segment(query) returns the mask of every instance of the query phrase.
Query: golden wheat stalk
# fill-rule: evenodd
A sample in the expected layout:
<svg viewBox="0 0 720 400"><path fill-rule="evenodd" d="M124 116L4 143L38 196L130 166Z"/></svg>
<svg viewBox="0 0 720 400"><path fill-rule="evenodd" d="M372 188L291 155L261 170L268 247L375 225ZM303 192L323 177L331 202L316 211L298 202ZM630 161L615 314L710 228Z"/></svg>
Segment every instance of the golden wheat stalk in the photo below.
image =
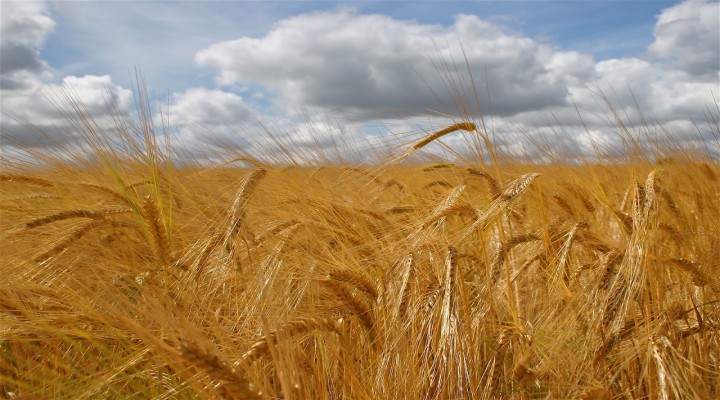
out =
<svg viewBox="0 0 720 400"><path fill-rule="evenodd" d="M467 188L467 185L461 185L454 188L434 209L425 219L421 226L425 228L441 219L442 217L446 215L447 210L451 208L458 200Z"/></svg>
<svg viewBox="0 0 720 400"><path fill-rule="evenodd" d="M511 238L497 250L490 267L490 278L491 282L496 283L501 271L501 268L504 263L508 253L515 247L523 243L526 243L532 241L541 240L536 234L523 234Z"/></svg>
<svg viewBox="0 0 720 400"><path fill-rule="evenodd" d="M400 278L399 286L397 292L397 297L394 298L394 303L391 310L390 321L394 320L400 316L405 317L408 305L410 293L410 277L414 264L414 258L412 254L409 254L396 262L396 265L402 265L403 269Z"/></svg>
<svg viewBox="0 0 720 400"><path fill-rule="evenodd" d="M77 182L77 186L78 185L106 194L115 199L131 207L135 207L134 206L133 202L125 195L109 187L89 182Z"/></svg>
<svg viewBox="0 0 720 400"><path fill-rule="evenodd" d="M460 130L464 130L470 132L478 132L475 124L468 122L462 122L447 127L428 135L414 144L402 153L390 159L385 165L385 167L400 162L419 150L426 146L430 143L446 135Z"/></svg>
<svg viewBox="0 0 720 400"><path fill-rule="evenodd" d="M64 239L50 249L35 257L34 261L39 262L43 262L63 252L71 245L79 240L89 232L104 226L126 226L125 224L117 223L102 219L101 220L93 221L77 229Z"/></svg>
<svg viewBox="0 0 720 400"><path fill-rule="evenodd" d="M302 223L295 219L294 219L281 223L274 227L258 235L254 240L255 245L259 245L265 241L269 238L286 231L290 231L298 227Z"/></svg>
<svg viewBox="0 0 720 400"><path fill-rule="evenodd" d="M620 264L620 270L615 276L604 310L602 321L603 325L610 326L611 330L617 328L618 323L622 322L626 317L630 304L645 283L646 269L645 265L648 239L647 228L651 215L654 210L656 169L648 174L644 187L636 183L633 205L633 229L627 244L625 256Z"/></svg>
<svg viewBox="0 0 720 400"><path fill-rule="evenodd" d="M446 346L454 333L454 311L453 290L456 285L457 267L458 269L457 258L457 249L453 246L449 246L447 252L445 260L445 278L443 290L443 297L441 311L440 343Z"/></svg>
<svg viewBox="0 0 720 400"><path fill-rule="evenodd" d="M483 178L487 183L490 189L490 192L492 199L497 199L501 194L501 189L499 184L496 179L495 179L487 172L483 170L474 168L468 168L467 171L469 174Z"/></svg>
<svg viewBox="0 0 720 400"><path fill-rule="evenodd" d="M143 215L145 222L153 240L158 258L163 264L167 264L171 262L171 249L170 241L164 219L158 206L153 197L147 196L143 205Z"/></svg>
<svg viewBox="0 0 720 400"><path fill-rule="evenodd" d="M69 210L36 219L25 223L25 228L28 229L36 228L41 226L59 221L76 218L84 218L98 220L104 219L109 215L131 212L133 209L111 209L99 211L95 211L79 209L74 210Z"/></svg>
<svg viewBox="0 0 720 400"><path fill-rule="evenodd" d="M230 212L230 221L229 226L224 238L223 247L227 247L229 242L237 235L245 215L245 208L250 198L256 187L266 174L267 170L260 168L256 168L247 175L242 181L237 192L232 206Z"/></svg>
<svg viewBox="0 0 720 400"><path fill-rule="evenodd" d="M462 232L459 240L461 241L479 229L484 229L490 224L492 220L500 214L509 206L519 199L519 198L527 189L530 185L539 175L538 173L531 173L523 175L516 180L510 183L499 197L492 202L486 209L484 213L480 214L473 223Z"/></svg>
<svg viewBox="0 0 720 400"><path fill-rule="evenodd" d="M329 273L328 278L349 284L367 295L369 301L374 301L380 296L376 286L366 275L346 269L334 270Z"/></svg>
<svg viewBox="0 0 720 400"><path fill-rule="evenodd" d="M247 378L237 370L221 359L216 350L202 346L195 342L180 339L179 350L182 356L187 362L203 371L209 376L222 382L222 387L226 390L236 399L260 399L264 398L261 393L254 389Z"/></svg>
<svg viewBox="0 0 720 400"><path fill-rule="evenodd" d="M249 364L269 353L270 346L270 342L274 343L280 338L286 339L317 330L331 332L341 333L343 319L331 317L321 318L315 318L309 317L295 320L285 324L275 331L257 341L251 346L249 350L242 355L239 361L235 362L233 365Z"/></svg>
<svg viewBox="0 0 720 400"><path fill-rule="evenodd" d="M434 133L427 136L421 140L417 142L412 146L412 150L416 151L424 147L430 143L448 134L461 130L471 132L476 130L475 124L468 122L461 122L463 123L458 123L439 130Z"/></svg>
<svg viewBox="0 0 720 400"><path fill-rule="evenodd" d="M53 187L54 183L49 180L32 176L17 174L0 174L0 181L12 182L17 183L21 183L33 185L45 187Z"/></svg>
<svg viewBox="0 0 720 400"><path fill-rule="evenodd" d="M354 295L351 287L344 283L333 280L322 280L321 283L340 299L344 306L343 308L359 318L363 326L367 331L369 333L374 336L374 327L375 325L374 316L369 303L359 296Z"/></svg>

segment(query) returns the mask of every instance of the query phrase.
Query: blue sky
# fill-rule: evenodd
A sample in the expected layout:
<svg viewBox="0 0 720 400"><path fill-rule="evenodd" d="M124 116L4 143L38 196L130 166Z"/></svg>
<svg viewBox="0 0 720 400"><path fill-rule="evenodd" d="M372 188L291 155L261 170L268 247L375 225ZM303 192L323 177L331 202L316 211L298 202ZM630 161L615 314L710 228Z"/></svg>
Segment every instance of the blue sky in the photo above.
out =
<svg viewBox="0 0 720 400"><path fill-rule="evenodd" d="M51 145L28 137L31 133L7 115L29 119L42 128L53 129L59 142L77 139L53 107L43 104L44 94L69 84L100 119L108 92L127 114L132 114L132 70L142 71L152 96L163 97L177 140L204 147L219 142L246 144L268 126L298 143L317 148L332 141L340 131L327 123L329 117L359 135L368 134L370 126L381 126L393 133L425 130L449 121L440 117L428 122L429 110L495 117L493 123L508 147L519 133L567 130L587 145L572 104L581 106L593 133L610 140L603 106L596 93L610 94L631 121L641 121L640 112L659 129L670 129L686 135L718 94L720 69L719 8L717 1L381 1L349 2L285 1L279 2L167 1L2 2L2 82L0 92L4 144L18 147ZM467 89L470 74L490 101L467 110L475 91Z"/></svg>

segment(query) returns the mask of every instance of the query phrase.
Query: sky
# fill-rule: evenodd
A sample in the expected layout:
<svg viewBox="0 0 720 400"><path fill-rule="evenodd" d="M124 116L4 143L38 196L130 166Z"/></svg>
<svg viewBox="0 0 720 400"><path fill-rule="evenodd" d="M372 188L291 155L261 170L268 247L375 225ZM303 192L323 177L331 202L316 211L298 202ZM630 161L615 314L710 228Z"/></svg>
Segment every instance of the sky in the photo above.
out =
<svg viewBox="0 0 720 400"><path fill-rule="evenodd" d="M594 152L593 144L617 145L617 121L613 120L607 100L630 127L644 126L657 137L668 132L686 146L702 147L697 134L713 137L707 122L708 110L716 110L720 93L720 4L716 1L583 1L415 1L116 1L0 2L0 103L3 152L26 149L81 148L82 136L58 104L70 92L96 120L96 127L113 135L111 113L137 119L137 70L142 74L157 124L169 127L161 132L199 158L211 148L261 153L271 137L318 156L352 142L401 143L463 118L486 121L498 148L515 153L532 153L530 143L545 142L545 151L567 151L566 139L572 139L572 150L581 154ZM447 148L466 146L461 134L443 140Z"/></svg>

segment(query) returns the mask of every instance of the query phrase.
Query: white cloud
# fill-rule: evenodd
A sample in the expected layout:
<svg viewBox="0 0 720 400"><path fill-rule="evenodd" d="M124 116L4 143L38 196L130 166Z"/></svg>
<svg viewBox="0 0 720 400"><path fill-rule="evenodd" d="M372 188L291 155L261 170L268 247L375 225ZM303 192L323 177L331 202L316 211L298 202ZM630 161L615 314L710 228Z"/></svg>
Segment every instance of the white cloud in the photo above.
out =
<svg viewBox="0 0 720 400"><path fill-rule="evenodd" d="M2 97L3 117L0 123L3 141L7 140L11 145L44 147L76 142L81 136L79 131L84 129L79 120L81 116L75 111L76 105L85 116L90 116L98 129L108 130L108 134L112 135L111 129L115 127L113 117L125 118L133 111L133 95L131 91L114 84L110 76L95 76L89 75L81 77L71 76L65 77L60 84L44 84L32 92L3 92Z"/></svg>
<svg viewBox="0 0 720 400"><path fill-rule="evenodd" d="M43 42L48 33L54 29L55 23L48 15L48 11L44 1L3 1L3 10L0 16L2 23L0 30L4 41L31 46L38 46Z"/></svg>
<svg viewBox="0 0 720 400"><path fill-rule="evenodd" d="M172 95L169 104L160 105L165 122L175 131L173 138L185 148L194 146L205 148L209 145L215 145L221 147L246 147L250 130L258 127L257 120L261 115L239 95L219 90L196 87ZM161 123L158 113L156 125Z"/></svg>
<svg viewBox="0 0 720 400"><path fill-rule="evenodd" d="M53 31L56 23L49 17L47 8L44 2L33 2L7 1L2 4L0 31L0 90L16 90L31 89L40 83L40 78L49 76L50 69L46 62L40 58L40 50L48 34Z"/></svg>
<svg viewBox="0 0 720 400"><path fill-rule="evenodd" d="M241 97L235 94L218 90L211 90L204 88L190 88L183 92L174 94L172 103L169 109L170 124L180 126L197 124L206 125L214 125L231 123L242 124L256 120L256 113Z"/></svg>
<svg viewBox="0 0 720 400"><path fill-rule="evenodd" d="M674 66L694 76L704 76L716 81L720 67L720 3L702 1L687 1L666 9L658 16L656 25L654 30L655 40L648 50L649 55L668 61Z"/></svg>
<svg viewBox="0 0 720 400"><path fill-rule="evenodd" d="M280 21L262 38L244 37L236 40L217 43L197 53L196 60L200 66L219 68L218 83L225 85L244 85L258 83L275 92L281 104L302 104L349 112L363 112L376 115L392 108L408 115L458 103L471 104L475 102L474 91L465 73L465 55L481 91L488 85L493 97L493 112L499 115L509 115L532 109L566 104L566 87L572 80L585 79L592 70L591 58L574 53L561 53L532 39L503 31L502 27L470 15L459 15L450 27L397 20L383 15L359 15L353 9L343 8L332 11L303 14ZM572 59L581 61L572 66L562 64Z"/></svg>
<svg viewBox="0 0 720 400"><path fill-rule="evenodd" d="M217 82L222 85L242 85L259 84L275 93L277 104L286 110L299 104L344 112L352 118L365 119L412 116L429 110L479 114L474 92L479 91L480 108L485 115L535 117L553 110L562 121L578 120L569 98L590 113L608 111L596 91L601 90L631 117L639 117L641 111L651 119L666 121L700 115L711 98L710 89L717 85L717 53L716 4L689 2L665 10L659 17L655 32L657 39L648 52L669 57L673 47L692 42L686 49L691 54L677 53L683 65L668 65L634 57L596 61L587 54L561 51L535 40L505 31L502 27L470 15L459 15L450 27L394 19L383 15L360 15L348 8L300 15L280 21L262 38L245 37L215 44L197 53L196 60L200 66L218 68ZM607 118L594 118L588 120L607 125ZM709 73L710 78L697 79L697 73ZM469 74L473 76L477 87L471 87ZM690 25L697 25L697 30L685 29Z"/></svg>

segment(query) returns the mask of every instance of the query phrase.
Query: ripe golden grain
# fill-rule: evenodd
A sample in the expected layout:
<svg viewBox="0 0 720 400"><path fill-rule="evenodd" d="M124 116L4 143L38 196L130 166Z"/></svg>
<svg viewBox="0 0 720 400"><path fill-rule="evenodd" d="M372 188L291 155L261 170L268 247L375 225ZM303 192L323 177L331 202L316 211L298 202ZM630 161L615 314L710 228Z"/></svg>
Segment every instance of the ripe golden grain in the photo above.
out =
<svg viewBox="0 0 720 400"><path fill-rule="evenodd" d="M366 331L372 335L374 331L375 323L373 313L367 301L353 293L353 288L344 283L335 280L325 279L320 282L341 301L345 310L358 317Z"/></svg>
<svg viewBox="0 0 720 400"><path fill-rule="evenodd" d="M490 276L491 282L496 283L501 271L501 268L508 254L515 246L532 241L541 240L536 234L523 234L511 238L497 250L490 267Z"/></svg>
<svg viewBox="0 0 720 400"><path fill-rule="evenodd" d="M345 269L341 270L334 270L329 273L329 279L332 279L349 284L367 295L369 301L374 301L380 296L376 286L366 275L353 271Z"/></svg>
<svg viewBox="0 0 720 400"><path fill-rule="evenodd" d="M164 219L153 197L147 196L143 204L143 216L148 229L153 239L155 250L159 261L161 261L164 265L170 263L172 258L171 252L170 241Z"/></svg>
<svg viewBox="0 0 720 400"><path fill-rule="evenodd" d="M492 198L495 199L499 197L501 193L501 189L499 183L487 172L483 170L474 168L468 168L467 170L471 175L480 177L484 179L487 183L489 187Z"/></svg>
<svg viewBox="0 0 720 400"><path fill-rule="evenodd" d="M701 266L697 263L693 261L682 258L670 258L670 265L674 266L680 269L690 275L693 282L696 286L702 287L710 283L711 279L703 273Z"/></svg>
<svg viewBox="0 0 720 400"><path fill-rule="evenodd" d="M77 182L76 184L80 186L100 192L106 194L122 203L132 207L133 203L130 199L123 194L117 191L105 186L89 182Z"/></svg>
<svg viewBox="0 0 720 400"><path fill-rule="evenodd" d="M250 172L241 182L230 211L230 221L228 229L225 235L225 247L230 240L236 235L240 228L244 215L245 208L252 194L261 180L265 177L267 170L261 168L257 168Z"/></svg>
<svg viewBox="0 0 720 400"><path fill-rule="evenodd" d="M112 223L114 222L101 219L99 220L88 223L76 230L50 249L35 257L33 261L40 263L60 254L70 247L71 245L79 240L89 232L102 227L114 225L117 226L123 226L122 224Z"/></svg>
<svg viewBox="0 0 720 400"><path fill-rule="evenodd" d="M475 124L468 122L464 122L449 126L423 138L423 139L417 142L412 146L412 150L418 150L424 147L433 141L441 137L459 130L464 130L470 132L477 130Z"/></svg>
<svg viewBox="0 0 720 400"><path fill-rule="evenodd" d="M499 198L504 202L511 202L518 198L530 185L540 174L538 173L529 173L522 176L508 185Z"/></svg>
<svg viewBox="0 0 720 400"><path fill-rule="evenodd" d="M103 219L110 215L132 212L132 209L112 209L97 211L75 209L77 210L69 210L39 218L25 223L25 228L30 229L39 227L48 224L64 220L76 218L85 218L98 220Z"/></svg>
<svg viewBox="0 0 720 400"><path fill-rule="evenodd" d="M52 181L42 178L32 176L17 174L0 174L0 181L29 184L33 185L45 187L52 187L55 185Z"/></svg>
<svg viewBox="0 0 720 400"><path fill-rule="evenodd" d="M193 341L189 341L180 339L179 349L182 356L188 363L195 366L212 378L220 380L224 389L236 399L245 399L252 400L265 398L258 392L250 387L250 383L248 379L240 373L237 369L233 368L219 356L217 351L201 345Z"/></svg>
<svg viewBox="0 0 720 400"><path fill-rule="evenodd" d="M575 213L571 206L570 205L562 196L558 195L554 195L553 200L557 203L560 208L570 216L574 218L575 218Z"/></svg>
<svg viewBox="0 0 720 400"><path fill-rule="evenodd" d="M330 317L326 318L315 318L309 317L295 320L285 324L277 330L271 333L267 336L257 341L244 353L239 361L235 363L237 365L251 363L269 353L269 340L274 342L281 338L286 339L316 330L331 332L341 333L343 319Z"/></svg>
<svg viewBox="0 0 720 400"><path fill-rule="evenodd" d="M256 169L180 167L151 160L115 160L111 166L88 170L59 167L50 190L18 177L2 178L2 196L16 207L1 215L0 339L7 372L0 375L0 394L15 393L18 398L162 397L183 398L424 398L609 398L613 395L643 398L715 398L717 382L718 281L711 272L720 250L715 183L698 163L673 164L656 173L644 162L631 165L535 165L504 159L485 170L467 167L457 156L458 167L442 164L359 167L331 166L271 170L258 162ZM150 187L106 186L81 181L117 182L117 177L152 178ZM162 267L156 259L173 262L173 253L183 255L175 264L192 266L190 273ZM239 185L228 201L222 191L228 183ZM183 339L165 343L168 332L183 331ZM543 184L530 191L538 172L543 174ZM24 201L57 195L61 201ZM141 225L122 214L133 210ZM503 186L492 177L511 176ZM265 320L280 322L270 329ZM644 185L633 181L644 174Z"/></svg>

